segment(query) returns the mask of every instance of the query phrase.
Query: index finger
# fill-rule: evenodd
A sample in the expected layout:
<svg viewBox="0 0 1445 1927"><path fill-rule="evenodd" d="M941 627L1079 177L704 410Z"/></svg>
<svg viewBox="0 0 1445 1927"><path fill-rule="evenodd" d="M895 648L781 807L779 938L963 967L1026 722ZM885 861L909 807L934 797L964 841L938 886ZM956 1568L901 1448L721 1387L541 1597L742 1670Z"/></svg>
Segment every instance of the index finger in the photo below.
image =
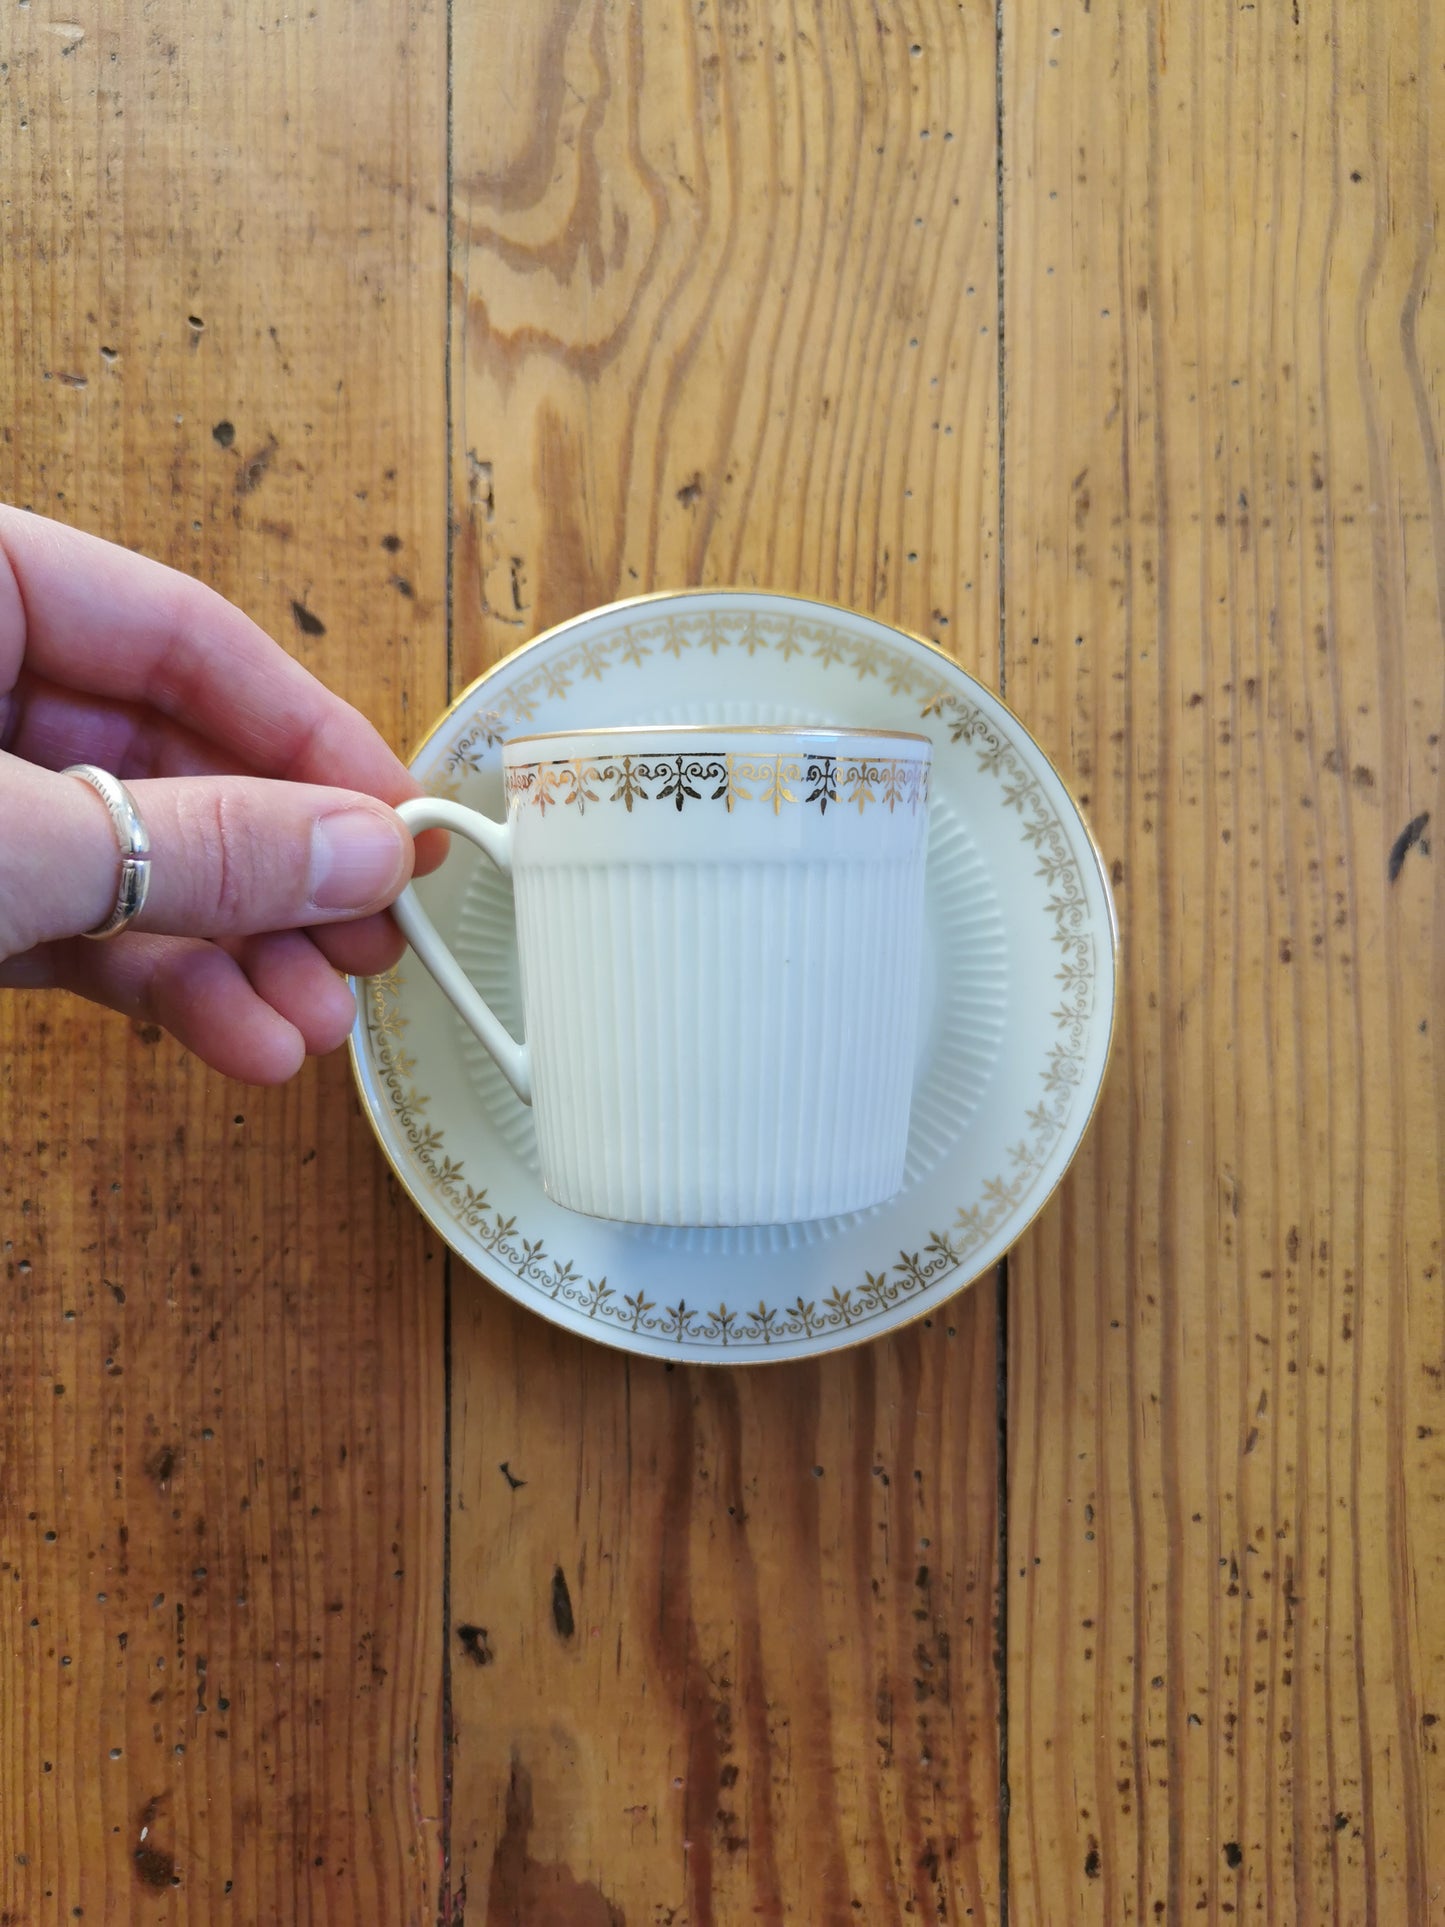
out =
<svg viewBox="0 0 1445 1927"><path fill-rule="evenodd" d="M361 789L391 804L418 793L419 787L373 726L344 700L323 686L243 613L207 586L166 566L44 518L0 504L0 745L9 728L8 699L23 665L52 683L96 696L148 705L209 739L242 767L258 775Z"/></svg>

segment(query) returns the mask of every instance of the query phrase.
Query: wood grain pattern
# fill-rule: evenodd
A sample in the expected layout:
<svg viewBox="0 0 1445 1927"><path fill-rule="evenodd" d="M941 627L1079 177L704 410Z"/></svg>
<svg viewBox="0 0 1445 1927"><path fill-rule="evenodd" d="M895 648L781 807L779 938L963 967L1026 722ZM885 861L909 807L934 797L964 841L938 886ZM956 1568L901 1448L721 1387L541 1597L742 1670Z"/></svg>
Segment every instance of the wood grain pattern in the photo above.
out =
<svg viewBox="0 0 1445 1927"><path fill-rule="evenodd" d="M616 595L702 581L807 590L885 614L992 672L997 641L994 67L993 11L982 6L797 5L797 0L651 7L563 0L533 8L484 9L458 17L454 52L456 269L457 673L463 682L538 629Z"/></svg>
<svg viewBox="0 0 1445 1927"><path fill-rule="evenodd" d="M1435 1726L1445 1685L1441 1591L1441 886L1427 831L1440 820L1445 533L1439 453L1444 342L1438 316L1438 132L1445 103L1438 11L1412 0L1375 8L1093 5L1009 10L1004 45L1007 691L1087 796L1115 874L1124 926L1126 991L1113 1078L1099 1124L1062 1199L1011 1262L1009 1324L1010 1893L1018 1919L1396 1921L1438 1919L1442 1808Z"/></svg>
<svg viewBox="0 0 1445 1927"><path fill-rule="evenodd" d="M1445 1208L1445 893L1438 879L1445 555L1437 248L1445 44L1432 0L1364 7L1084 0L994 8L980 0L478 0L321 0L298 15L238 0L176 14L32 0L0 23L0 493L155 552L230 592L405 747L461 684L539 628L617 594L724 580L827 595L933 636L1004 691L1083 795L1113 869L1125 935L1124 1003L1106 1099L1074 1174L1009 1264L1006 1320L987 1284L893 1339L811 1367L673 1370L578 1343L454 1270L387 1177L336 1062L270 1098L221 1086L153 1034L56 1001L0 1004L0 1257L0 1927L85 1919L705 1927L760 1922L1431 1921L1445 1854L1441 1229ZM997 1431L999 1364L1007 1375L1006 1507Z"/></svg>
<svg viewBox="0 0 1445 1927"><path fill-rule="evenodd" d="M754 4L570 4L458 11L454 24L456 676L462 682L542 626L622 593L719 580L806 591L878 611L943 641L987 676L998 668L993 7ZM994 1301L987 1284L901 1337L821 1365L729 1374L635 1362L558 1335L483 1285L459 1281L453 1326L452 1701L456 1734L450 1904L490 1924L986 1919L999 1908Z"/></svg>
<svg viewBox="0 0 1445 1927"><path fill-rule="evenodd" d="M158 1034L65 1002L8 997L0 1005L0 1218L7 1309L0 1330L0 1917L7 1921L432 1922L440 1885L443 1476L443 1264L408 1203L382 1174L339 1059L267 1097L209 1077ZM399 741L443 700L445 648L445 19L427 0L311 8L303 18L232 0L180 14L35 1L0 24L0 494L157 554L226 590Z"/></svg>

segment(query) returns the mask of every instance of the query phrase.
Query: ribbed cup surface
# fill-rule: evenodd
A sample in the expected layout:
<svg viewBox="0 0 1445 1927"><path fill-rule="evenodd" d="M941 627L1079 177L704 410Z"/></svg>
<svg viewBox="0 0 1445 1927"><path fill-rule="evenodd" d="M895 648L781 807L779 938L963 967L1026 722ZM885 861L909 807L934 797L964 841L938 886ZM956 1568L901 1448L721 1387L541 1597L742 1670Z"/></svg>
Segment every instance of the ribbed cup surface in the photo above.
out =
<svg viewBox="0 0 1445 1927"><path fill-rule="evenodd" d="M923 853L898 861L875 856L782 862L577 864L518 870L515 892L539 1152L546 1188L559 1203L595 1216L664 1225L764 1224L832 1216L882 1202L902 1183L916 1042Z"/></svg>

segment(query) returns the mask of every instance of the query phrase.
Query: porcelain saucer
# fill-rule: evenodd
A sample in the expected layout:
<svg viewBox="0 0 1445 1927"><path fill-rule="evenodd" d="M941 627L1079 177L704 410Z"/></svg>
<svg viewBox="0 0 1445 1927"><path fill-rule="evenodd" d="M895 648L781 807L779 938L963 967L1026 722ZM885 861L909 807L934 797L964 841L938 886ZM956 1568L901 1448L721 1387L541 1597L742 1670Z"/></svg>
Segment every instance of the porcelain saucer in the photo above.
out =
<svg viewBox="0 0 1445 1927"><path fill-rule="evenodd" d="M457 1255L510 1295L570 1330L640 1353L727 1364L811 1355L879 1335L926 1313L991 1268L1041 1210L1062 1178L1094 1110L1108 1059L1116 995L1117 931L1106 871L1077 806L1047 756L999 699L942 652L877 620L817 602L758 592L704 590L657 596L595 610L532 641L471 685L432 729L411 762L424 787L502 816L501 743L514 734L627 724L823 723L924 732L934 741L922 1022L904 1189L888 1204L846 1218L754 1229L677 1231L591 1220L552 1203L540 1183L532 1116L411 954L390 974L360 983L351 1059L364 1104L387 1158L414 1202ZM510 885L484 858L460 847L418 890L440 931L514 1035L523 1027Z"/></svg>

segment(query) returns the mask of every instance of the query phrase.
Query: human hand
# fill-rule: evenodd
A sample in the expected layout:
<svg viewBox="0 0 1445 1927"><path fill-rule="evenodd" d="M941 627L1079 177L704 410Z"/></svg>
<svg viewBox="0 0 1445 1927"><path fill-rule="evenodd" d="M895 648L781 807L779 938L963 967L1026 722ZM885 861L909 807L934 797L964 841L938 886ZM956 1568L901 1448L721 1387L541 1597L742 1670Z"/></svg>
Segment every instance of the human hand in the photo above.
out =
<svg viewBox="0 0 1445 1927"><path fill-rule="evenodd" d="M388 806L419 788L371 725L220 596L192 579L98 539L0 504L0 988L62 987L163 1025L219 1072L255 1083L284 1082L305 1058L343 1043L355 1016L353 999L337 971L368 975L395 963L403 942L385 909L413 874L413 839ZM151 837L151 891L132 926L106 942L85 939L115 904L119 863L116 835L101 797L63 768L83 761L111 771L129 786ZM424 870L439 858L441 844L423 838Z"/></svg>

